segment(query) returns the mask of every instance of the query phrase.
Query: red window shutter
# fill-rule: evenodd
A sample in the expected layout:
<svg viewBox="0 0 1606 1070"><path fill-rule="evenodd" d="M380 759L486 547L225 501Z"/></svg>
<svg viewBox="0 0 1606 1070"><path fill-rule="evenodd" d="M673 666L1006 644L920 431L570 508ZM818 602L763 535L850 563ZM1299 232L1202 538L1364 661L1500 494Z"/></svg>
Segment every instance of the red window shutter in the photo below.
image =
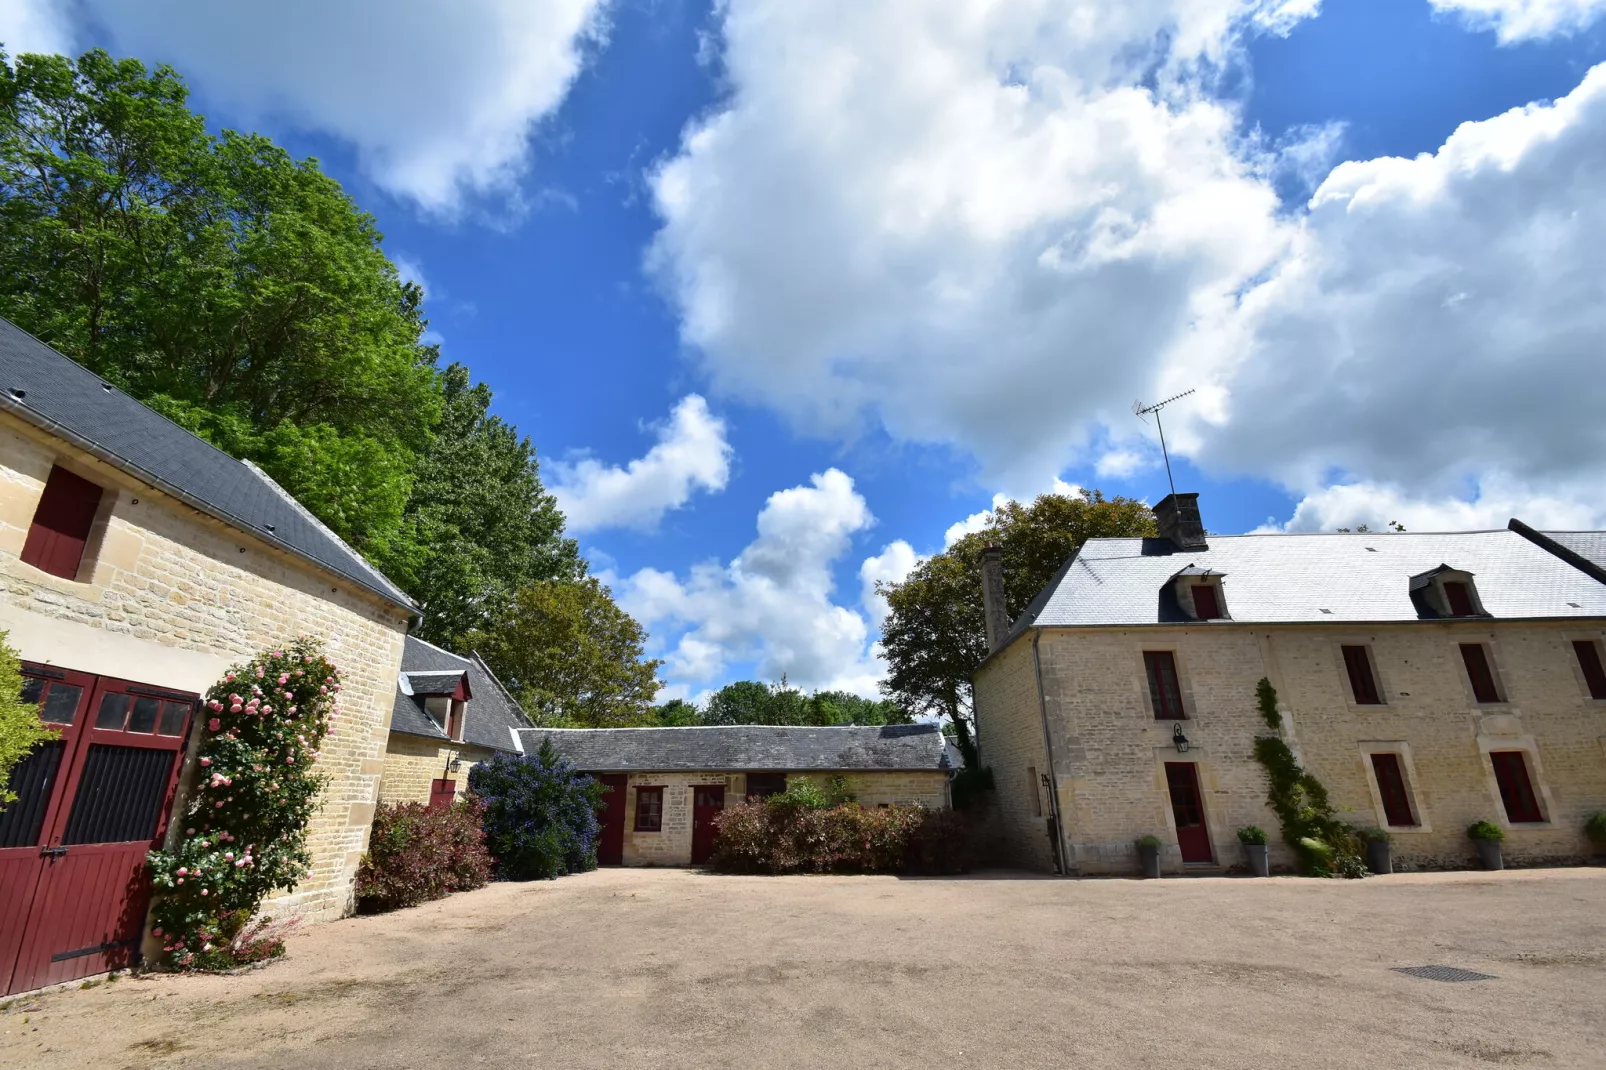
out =
<svg viewBox="0 0 1606 1070"><path fill-rule="evenodd" d="M1443 587L1453 616L1476 616L1467 583L1456 581L1445 581Z"/></svg>
<svg viewBox="0 0 1606 1070"><path fill-rule="evenodd" d="M1145 651L1144 656L1155 719L1186 719L1186 713L1183 705L1174 657L1171 651Z"/></svg>
<svg viewBox="0 0 1606 1070"><path fill-rule="evenodd" d="M1603 666L1598 645L1592 641L1574 641L1573 646L1591 697L1595 699L1606 699L1606 670Z"/></svg>
<svg viewBox="0 0 1606 1070"><path fill-rule="evenodd" d="M1386 821L1390 826L1399 827L1417 825L1411 806L1398 756L1392 753L1373 753L1371 758L1384 808Z"/></svg>
<svg viewBox="0 0 1606 1070"><path fill-rule="evenodd" d="M1192 594L1197 618L1203 620L1220 619L1222 615L1216 590L1213 585L1205 584L1198 584L1192 586Z"/></svg>
<svg viewBox="0 0 1606 1070"><path fill-rule="evenodd" d="M1355 703L1365 705L1382 704L1373 673L1367 648L1363 646L1343 646L1342 650L1351 685Z"/></svg>
<svg viewBox="0 0 1606 1070"><path fill-rule="evenodd" d="M455 779L436 779L431 782L431 794L429 804L430 808L446 808L451 806L455 800Z"/></svg>
<svg viewBox="0 0 1606 1070"><path fill-rule="evenodd" d="M1508 819L1514 823L1542 822L1544 818L1537 801L1528 772L1524 754L1520 751L1491 752L1490 756Z"/></svg>
<svg viewBox="0 0 1606 1070"><path fill-rule="evenodd" d="M1501 701L1492 670L1483 644L1460 644L1460 650L1476 700L1480 703L1497 703Z"/></svg>
<svg viewBox="0 0 1606 1070"><path fill-rule="evenodd" d="M20 560L51 574L69 579L76 577L103 492L101 487L56 465L52 468L26 538Z"/></svg>

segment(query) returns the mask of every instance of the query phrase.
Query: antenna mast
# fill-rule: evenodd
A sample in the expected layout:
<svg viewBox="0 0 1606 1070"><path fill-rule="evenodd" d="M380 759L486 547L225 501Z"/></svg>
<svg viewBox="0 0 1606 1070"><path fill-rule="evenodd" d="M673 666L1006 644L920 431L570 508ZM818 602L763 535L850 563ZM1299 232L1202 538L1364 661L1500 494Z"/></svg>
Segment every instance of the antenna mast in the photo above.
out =
<svg viewBox="0 0 1606 1070"><path fill-rule="evenodd" d="M1172 496L1176 494L1160 415L1160 410L1169 404L1194 393L1193 388L1145 407L1141 401L1135 401L1133 407L1134 414L1141 419L1151 413L1155 416L1169 483Z"/></svg>

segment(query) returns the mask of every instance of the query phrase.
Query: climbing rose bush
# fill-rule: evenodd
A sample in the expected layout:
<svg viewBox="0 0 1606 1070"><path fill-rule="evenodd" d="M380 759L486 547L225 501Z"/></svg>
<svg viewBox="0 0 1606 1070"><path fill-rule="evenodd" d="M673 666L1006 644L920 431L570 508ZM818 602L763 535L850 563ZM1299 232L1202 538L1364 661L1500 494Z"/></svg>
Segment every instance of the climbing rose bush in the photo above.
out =
<svg viewBox="0 0 1606 1070"><path fill-rule="evenodd" d="M178 828L175 849L150 852L148 859L156 898L153 933L162 941L162 965L190 970L222 969L283 954L283 931L266 919L253 920L264 898L274 889L293 889L311 867L305 832L327 778L315 771L320 748L338 718L339 672L322 654L319 641L302 637L287 647L265 652L230 670L208 693L199 714L198 778L181 813L174 815Z"/></svg>

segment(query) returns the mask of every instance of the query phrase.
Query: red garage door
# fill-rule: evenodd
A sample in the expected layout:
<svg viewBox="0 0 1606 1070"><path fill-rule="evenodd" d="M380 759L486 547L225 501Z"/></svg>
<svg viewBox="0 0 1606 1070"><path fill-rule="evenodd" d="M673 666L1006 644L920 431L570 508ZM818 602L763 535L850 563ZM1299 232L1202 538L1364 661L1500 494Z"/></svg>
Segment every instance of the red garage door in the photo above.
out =
<svg viewBox="0 0 1606 1070"><path fill-rule="evenodd" d="M60 738L37 748L12 771L9 787L19 798L0 812L0 993L24 991L130 965L137 951L149 896L144 855L161 841L171 807L184 743L197 697L150 686L24 663L24 699L39 702L42 719L60 729Z"/></svg>

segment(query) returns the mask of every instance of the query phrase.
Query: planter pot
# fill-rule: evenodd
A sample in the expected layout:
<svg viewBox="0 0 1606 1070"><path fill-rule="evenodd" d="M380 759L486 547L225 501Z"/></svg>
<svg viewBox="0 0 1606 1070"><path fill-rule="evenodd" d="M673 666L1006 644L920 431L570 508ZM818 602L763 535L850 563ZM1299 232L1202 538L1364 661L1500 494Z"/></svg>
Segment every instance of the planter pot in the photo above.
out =
<svg viewBox="0 0 1606 1070"><path fill-rule="evenodd" d="M1387 841L1367 841L1366 846L1366 855L1367 865L1373 874L1384 875L1392 874L1391 851L1391 844Z"/></svg>
<svg viewBox="0 0 1606 1070"><path fill-rule="evenodd" d="M1477 840L1475 842L1480 859L1485 870L1504 870L1500 843L1487 840Z"/></svg>
<svg viewBox="0 0 1606 1070"><path fill-rule="evenodd" d="M1159 847L1139 845L1137 849L1142 873L1145 878L1156 879L1161 877L1159 855Z"/></svg>
<svg viewBox="0 0 1606 1070"><path fill-rule="evenodd" d="M1265 844L1242 844L1252 877L1269 877L1269 846Z"/></svg>

